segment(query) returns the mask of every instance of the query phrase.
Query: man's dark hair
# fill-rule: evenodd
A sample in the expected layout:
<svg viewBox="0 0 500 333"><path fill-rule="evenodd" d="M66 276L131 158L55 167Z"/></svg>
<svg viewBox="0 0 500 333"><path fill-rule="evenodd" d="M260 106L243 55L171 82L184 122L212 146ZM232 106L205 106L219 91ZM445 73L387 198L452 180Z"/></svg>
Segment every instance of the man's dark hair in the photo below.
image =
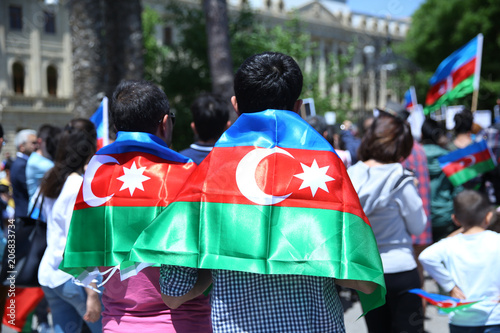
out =
<svg viewBox="0 0 500 333"><path fill-rule="evenodd" d="M229 103L220 96L215 94L203 93L193 102L190 108L195 126L198 136L201 141L217 140L221 136L224 131L229 118Z"/></svg>
<svg viewBox="0 0 500 333"><path fill-rule="evenodd" d="M445 129L441 126L439 124L436 120L430 118L426 118L422 124L421 131L421 142L424 144L430 144L441 145L441 141L442 137L446 135Z"/></svg>
<svg viewBox="0 0 500 333"><path fill-rule="evenodd" d="M471 111L467 109L462 110L462 111L455 114L454 119L455 123L454 132L455 135L471 132L473 124L474 119L473 115Z"/></svg>
<svg viewBox="0 0 500 333"><path fill-rule="evenodd" d="M63 130L59 127L48 124L42 124L38 130L37 137L41 139L45 144L47 152L50 156L50 159L54 159L57 148L59 137L60 132Z"/></svg>
<svg viewBox="0 0 500 333"><path fill-rule="evenodd" d="M3 138L4 134L3 126L0 124L0 138Z"/></svg>
<svg viewBox="0 0 500 333"><path fill-rule="evenodd" d="M492 207L486 195L474 190L465 190L458 193L453 202L454 204L454 211L455 217L462 226L467 227L478 226L483 222L489 212L492 211Z"/></svg>
<svg viewBox="0 0 500 333"><path fill-rule="evenodd" d="M113 94L110 109L111 117L117 131L144 132L153 134L155 133L159 123L170 110L168 99L166 95L162 90L152 83L148 81L138 81L124 80L118 85Z"/></svg>
<svg viewBox="0 0 500 333"><path fill-rule="evenodd" d="M91 157L95 154L97 137L95 126L89 119L78 118L70 121L65 127L61 133L59 143L56 152L54 162L54 167L45 174L40 186L40 192L47 197L54 198L58 197L67 178L71 173L76 172L83 171L84 166L88 163Z"/></svg>
<svg viewBox="0 0 500 333"><path fill-rule="evenodd" d="M308 116L306 119L309 125L310 125L319 133L323 136L324 132L327 131L327 125L326 121L324 117L320 115L314 115L312 116Z"/></svg>
<svg viewBox="0 0 500 333"><path fill-rule="evenodd" d="M386 113L376 118L363 137L358 152L358 156L361 161L366 161L372 159L381 163L397 163L406 158L410 155L413 145L413 138L411 132L410 126L407 121L395 116Z"/></svg>
<svg viewBox="0 0 500 333"><path fill-rule="evenodd" d="M303 79L302 73L297 63L290 56L280 53L266 52L251 56L244 61L236 73L234 81L234 90L239 112L242 113L248 113L262 111L268 109L293 110L294 104L298 99L302 91Z"/></svg>

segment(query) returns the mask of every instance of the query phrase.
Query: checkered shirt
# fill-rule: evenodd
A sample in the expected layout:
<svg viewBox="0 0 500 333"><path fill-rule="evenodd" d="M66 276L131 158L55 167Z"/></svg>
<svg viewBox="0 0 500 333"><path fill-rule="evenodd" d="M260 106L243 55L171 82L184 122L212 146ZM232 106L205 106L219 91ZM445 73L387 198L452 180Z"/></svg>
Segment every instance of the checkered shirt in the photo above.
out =
<svg viewBox="0 0 500 333"><path fill-rule="evenodd" d="M417 191L422 200L425 213L427 217L427 223L423 232L418 236L412 235L413 245L428 245L432 244L432 228L430 212L430 181L429 172L427 164L427 158L421 145L415 141L410 156L401 164L407 169L413 171L418 181Z"/></svg>
<svg viewBox="0 0 500 333"><path fill-rule="evenodd" d="M288 332L345 332L343 310L334 283L334 279L330 278L296 275L269 275L223 270L212 270L213 287L211 291L212 323L214 333L260 332L258 333L275 332L283 333ZM187 293L194 285L197 279L197 270L192 268L162 265L160 272L160 287L163 294L174 296L181 296Z"/></svg>

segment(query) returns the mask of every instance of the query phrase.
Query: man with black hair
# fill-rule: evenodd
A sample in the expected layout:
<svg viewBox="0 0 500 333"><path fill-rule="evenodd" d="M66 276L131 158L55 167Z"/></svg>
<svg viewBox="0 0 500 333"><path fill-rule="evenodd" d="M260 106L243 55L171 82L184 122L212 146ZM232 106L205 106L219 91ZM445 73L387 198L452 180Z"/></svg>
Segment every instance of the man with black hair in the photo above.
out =
<svg viewBox="0 0 500 333"><path fill-rule="evenodd" d="M51 161L54 159L57 146L58 136L61 131L61 128L49 124L41 125L37 133L37 150L35 151L29 156L26 167L26 180L28 193L31 200L43 177L48 170L53 167L54 163Z"/></svg>
<svg viewBox="0 0 500 333"><path fill-rule="evenodd" d="M191 160L170 149L175 118L172 112L166 94L153 83L146 81L122 81L113 93L110 114L117 131L117 137L114 142L100 149L89 162L84 175L83 183L75 204L62 263L59 267L69 272L98 266L101 270L105 281L102 300L104 307L102 322L104 332L210 332L210 308L207 297L203 295L187 303L180 309L172 310L163 303L159 293L159 267L148 267L123 282L119 274L105 268L119 265L124 261L136 238L171 201L196 166ZM87 281L84 276L80 276L81 281ZM80 149L86 149L83 141Z"/></svg>
<svg viewBox="0 0 500 333"><path fill-rule="evenodd" d="M135 261L162 263L160 282L162 298L169 307L175 308L205 291L211 282L212 325L214 332L345 332L343 312L334 283L357 289L373 302L365 310L381 305L385 295L382 266L374 237L343 164L327 141L299 116L303 78L299 66L291 57L280 53L266 52L249 57L242 63L234 78L235 95L230 99L239 118L219 139L211 152L195 171L176 198L138 238L129 258ZM349 235L343 233L346 229L364 238L363 242L351 243ZM183 239L171 237L182 231L186 235ZM345 221L350 226L340 227Z"/></svg>
<svg viewBox="0 0 500 333"><path fill-rule="evenodd" d="M197 140L188 148L181 151L181 154L190 158L197 164L200 164L203 159L207 156L212 149L215 143L226 129L230 127L229 114L229 103L225 102L221 96L215 94L203 93L191 105L191 111L193 119L191 126Z"/></svg>

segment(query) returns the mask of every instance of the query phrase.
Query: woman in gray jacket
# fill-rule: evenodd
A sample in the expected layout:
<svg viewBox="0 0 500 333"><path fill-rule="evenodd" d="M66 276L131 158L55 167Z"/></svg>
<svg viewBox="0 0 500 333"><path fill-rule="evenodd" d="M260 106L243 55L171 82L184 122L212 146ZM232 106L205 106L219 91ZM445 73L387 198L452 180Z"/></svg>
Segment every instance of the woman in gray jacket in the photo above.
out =
<svg viewBox="0 0 500 333"><path fill-rule="evenodd" d="M358 195L361 203L374 231L383 264L387 293L385 305L369 312L365 317L369 332L379 332L383 333L394 332L423 332L423 313L422 302L418 296L407 291L421 286L416 262L414 258L411 235L418 235L425 229L426 219L421 199L416 189L414 176L400 164L411 152L413 141L409 124L400 118L381 112L364 135L358 153L360 161L347 170Z"/></svg>

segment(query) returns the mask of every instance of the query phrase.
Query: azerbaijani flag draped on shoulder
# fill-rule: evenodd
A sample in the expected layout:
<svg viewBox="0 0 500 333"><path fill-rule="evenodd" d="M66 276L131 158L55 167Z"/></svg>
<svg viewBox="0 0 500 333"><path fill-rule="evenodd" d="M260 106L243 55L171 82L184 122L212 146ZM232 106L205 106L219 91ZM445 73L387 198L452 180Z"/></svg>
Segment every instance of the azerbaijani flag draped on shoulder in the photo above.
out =
<svg viewBox="0 0 500 333"><path fill-rule="evenodd" d="M438 160L441 168L450 181L454 186L458 186L486 172L493 170L496 165L496 161L485 140L472 144L464 148L453 151L445 155L439 157Z"/></svg>
<svg viewBox="0 0 500 333"><path fill-rule="evenodd" d="M108 105L108 98L104 97L95 113L88 119L95 124L97 134L97 150L109 144L109 128Z"/></svg>
<svg viewBox="0 0 500 333"><path fill-rule="evenodd" d="M475 38L452 54L440 63L436 71L429 81L431 87L427 94L424 111L426 115L438 109L443 105L448 105L456 99L467 95L479 89L479 82L480 76L483 41L483 34L478 34Z"/></svg>
<svg viewBox="0 0 500 333"><path fill-rule="evenodd" d="M59 268L83 281L96 266L117 266L126 258L136 239L158 214L172 201L196 166L191 160L173 151L159 138L151 134L139 132L118 132L116 141L98 151L90 161L84 175L84 179L76 200L62 262Z"/></svg>
<svg viewBox="0 0 500 333"><path fill-rule="evenodd" d="M297 114L290 111L268 110L242 115L220 138L211 152L192 174L177 197L138 238L128 258L133 262L169 264L199 268L232 270L265 274L296 274L368 281L378 284L377 290L371 295L359 294L366 312L385 303L386 292L382 265L373 232L342 162L329 143Z"/></svg>

